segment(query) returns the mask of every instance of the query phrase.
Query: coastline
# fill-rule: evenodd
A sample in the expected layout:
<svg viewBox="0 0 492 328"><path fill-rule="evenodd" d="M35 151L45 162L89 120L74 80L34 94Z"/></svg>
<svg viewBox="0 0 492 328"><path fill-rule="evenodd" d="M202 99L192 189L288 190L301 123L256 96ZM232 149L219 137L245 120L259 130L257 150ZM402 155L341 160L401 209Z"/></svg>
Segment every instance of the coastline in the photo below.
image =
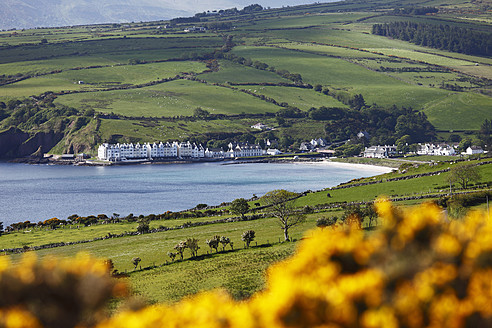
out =
<svg viewBox="0 0 492 328"><path fill-rule="evenodd" d="M349 168L360 170L365 170L369 168L372 171L376 170L380 174L389 173L396 167L375 163L357 163L348 161L332 160L333 159L314 155L306 156L298 157L300 155L294 155L290 158L284 157L273 157L269 156L250 158L228 158L174 159L168 159L150 160L146 159L140 160L132 160L117 162L109 162L94 160L62 159L51 157L34 157L18 158L6 160L11 163L18 163L36 165L44 164L47 165L61 165L84 166L120 166L143 165L189 164L206 163L221 163L221 165L253 164L258 163L293 164L302 164L327 165L332 167Z"/></svg>
<svg viewBox="0 0 492 328"><path fill-rule="evenodd" d="M328 160L288 160L263 162L258 165L236 165L232 167L226 164L257 164L253 161L236 161L208 163L194 163L199 165L145 165L138 168L126 165L116 166L112 169L82 168L77 168L73 165L18 165L14 163L1 162L3 175L10 178L3 179L7 207L2 209L4 220L8 223L30 220L35 222L53 217L64 218L76 213L82 216L94 215L94 213L120 213L124 215L137 212L145 215L167 211L180 211L193 208L197 203L204 203L213 206L239 198L248 198L252 195L261 195L275 188L281 188L298 192L304 192L308 190L320 190L345 183L355 178L375 176L389 170L388 168L332 162ZM23 197L29 194L41 202L25 202ZM215 192L210 193L211 188L217 188ZM175 176L180 178L173 182ZM58 201L63 196L63 202Z"/></svg>

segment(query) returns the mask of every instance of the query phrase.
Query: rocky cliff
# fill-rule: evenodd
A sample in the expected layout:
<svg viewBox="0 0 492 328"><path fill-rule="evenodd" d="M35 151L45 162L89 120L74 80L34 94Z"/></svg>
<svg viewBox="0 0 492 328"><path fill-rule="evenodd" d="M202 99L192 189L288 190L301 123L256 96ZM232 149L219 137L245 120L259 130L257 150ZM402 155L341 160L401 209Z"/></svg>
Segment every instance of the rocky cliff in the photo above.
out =
<svg viewBox="0 0 492 328"><path fill-rule="evenodd" d="M16 158L28 156L36 152L40 148L47 151L54 147L63 137L63 133L47 132L38 132L34 134L31 134L24 132L17 128L11 126L11 128L0 133L0 158L5 159Z"/></svg>

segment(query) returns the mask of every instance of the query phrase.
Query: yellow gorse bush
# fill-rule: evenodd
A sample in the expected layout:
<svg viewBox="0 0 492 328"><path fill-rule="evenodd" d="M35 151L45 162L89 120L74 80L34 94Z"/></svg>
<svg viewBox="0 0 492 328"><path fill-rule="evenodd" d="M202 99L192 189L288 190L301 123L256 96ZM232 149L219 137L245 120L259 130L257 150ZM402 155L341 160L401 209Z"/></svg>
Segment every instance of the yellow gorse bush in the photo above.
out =
<svg viewBox="0 0 492 328"><path fill-rule="evenodd" d="M126 294L126 286L110 277L107 264L86 254L79 254L76 258L61 260L47 257L39 261L34 253L29 252L24 254L20 261L15 266L10 264L7 256L0 256L0 327L63 327L88 326L93 325L106 317L104 309L107 302L112 296L121 296Z"/></svg>
<svg viewBox="0 0 492 328"><path fill-rule="evenodd" d="M492 226L490 214L474 212L462 221L447 222L442 210L433 204L426 204L406 210L399 210L383 199L376 204L383 226L376 231L368 232L352 228L320 229L309 232L292 258L273 265L267 272L267 287L247 301L236 302L224 291L205 292L185 299L173 305L155 305L136 311L124 311L97 324L98 328L123 327L355 327L492 327ZM91 259L79 260L78 265L69 267L53 260L40 264L28 256L21 265L33 268L40 266L77 275L81 285L85 275L99 277L104 270L97 265L91 266ZM24 316L34 328L45 325L46 321L39 314L21 302L10 304L0 312L0 325L19 328L19 318ZM18 285L33 284L40 273L32 268L18 275ZM11 265L0 259L0 285L3 289L4 276L25 270ZM93 307L97 302L80 293L77 298ZM113 294L117 285L107 284L108 293ZM63 279L53 285L57 288ZM90 320L82 324L91 325Z"/></svg>

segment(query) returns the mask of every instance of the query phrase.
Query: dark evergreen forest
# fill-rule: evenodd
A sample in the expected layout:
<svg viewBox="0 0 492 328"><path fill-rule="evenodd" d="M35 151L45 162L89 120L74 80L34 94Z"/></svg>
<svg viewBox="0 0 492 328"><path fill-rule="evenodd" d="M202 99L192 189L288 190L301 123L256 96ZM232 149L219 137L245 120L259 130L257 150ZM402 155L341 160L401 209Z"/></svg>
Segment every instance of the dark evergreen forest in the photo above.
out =
<svg viewBox="0 0 492 328"><path fill-rule="evenodd" d="M373 25L372 33L378 35L390 37L414 43L420 45L454 52L463 53L471 55L488 56L492 56L492 33L489 33L455 26L445 25L438 25L421 23L407 22L390 22L392 23L378 24Z"/></svg>

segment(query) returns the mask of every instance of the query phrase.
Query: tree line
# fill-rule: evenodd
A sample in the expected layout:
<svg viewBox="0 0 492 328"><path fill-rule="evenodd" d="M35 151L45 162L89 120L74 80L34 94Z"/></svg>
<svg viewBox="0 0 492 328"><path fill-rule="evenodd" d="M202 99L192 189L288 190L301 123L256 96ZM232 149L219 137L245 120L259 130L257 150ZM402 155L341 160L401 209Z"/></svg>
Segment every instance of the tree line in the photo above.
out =
<svg viewBox="0 0 492 328"><path fill-rule="evenodd" d="M408 41L415 44L453 52L463 53L471 55L488 56L492 56L492 33L484 32L462 27L439 24L440 25L433 24L399 21L401 22L393 22L382 24L374 24L372 28L372 34L396 38L404 41Z"/></svg>

